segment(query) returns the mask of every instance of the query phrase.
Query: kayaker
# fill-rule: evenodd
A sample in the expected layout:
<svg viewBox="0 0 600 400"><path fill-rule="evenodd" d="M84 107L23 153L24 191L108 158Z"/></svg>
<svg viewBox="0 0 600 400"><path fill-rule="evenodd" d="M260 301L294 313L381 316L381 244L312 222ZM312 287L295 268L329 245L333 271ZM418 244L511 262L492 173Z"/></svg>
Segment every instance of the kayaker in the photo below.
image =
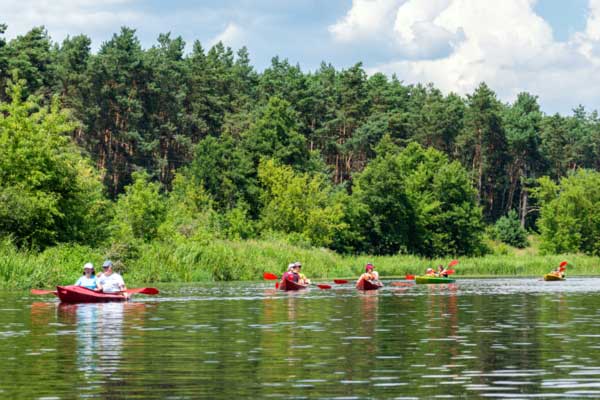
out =
<svg viewBox="0 0 600 400"><path fill-rule="evenodd" d="M288 267L287 271L283 274L282 279L282 280L286 280L298 283L299 279L299 274L296 273L294 269L295 269L295 265L296 264L292 263L288 265Z"/></svg>
<svg viewBox="0 0 600 400"><path fill-rule="evenodd" d="M364 279L370 281L377 281L379 278L378 272L374 271L374 267L373 264L369 263L365 265L365 273L362 274L359 278L357 282L357 283L362 279Z"/></svg>
<svg viewBox="0 0 600 400"><path fill-rule="evenodd" d="M564 273L564 269L563 269L560 267L556 267L553 272L550 273L562 279L563 279L565 275Z"/></svg>
<svg viewBox="0 0 600 400"><path fill-rule="evenodd" d="M425 275L428 276L434 276L436 275L434 270L431 268L427 268L426 273Z"/></svg>
<svg viewBox="0 0 600 400"><path fill-rule="evenodd" d="M77 286L81 286L89 289L96 290L97 288L97 280L96 278L93 264L88 262L84 265L83 270L83 276L80 277L75 284Z"/></svg>
<svg viewBox="0 0 600 400"><path fill-rule="evenodd" d="M125 292L126 288L124 281L120 274L114 272L112 268L113 264L110 260L106 260L102 265L103 271L102 275L98 278L98 289L96 290L106 293L116 293L123 292L124 297L128 297Z"/></svg>
<svg viewBox="0 0 600 400"><path fill-rule="evenodd" d="M295 273L297 273L299 278L298 281L298 283L305 285L309 285L311 282L305 275L300 272L302 265L299 261L296 261L294 264L294 269Z"/></svg>
<svg viewBox="0 0 600 400"><path fill-rule="evenodd" d="M438 267L437 275L440 277L448 277L448 274L446 269L441 263Z"/></svg>

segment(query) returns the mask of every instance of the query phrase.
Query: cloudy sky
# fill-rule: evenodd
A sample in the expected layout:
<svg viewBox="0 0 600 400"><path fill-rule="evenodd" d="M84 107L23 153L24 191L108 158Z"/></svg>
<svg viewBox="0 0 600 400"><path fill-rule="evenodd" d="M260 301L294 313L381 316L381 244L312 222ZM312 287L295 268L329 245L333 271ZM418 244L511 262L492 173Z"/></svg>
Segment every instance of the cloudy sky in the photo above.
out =
<svg viewBox="0 0 600 400"><path fill-rule="evenodd" d="M247 45L255 68L261 70L268 66L272 57L278 55L300 65L304 71L317 69L321 61L330 62L338 68L346 68L361 60L369 73L380 71L390 75L395 73L406 83L431 82L446 92L470 93L481 80L487 82L505 102L513 101L519 92L526 91L539 96L544 112L569 114L576 105L583 104L589 111L600 108L600 0L247 0L169 0L0 0L0 21L8 24L7 38L12 38L26 32L34 26L45 25L54 41L60 41L68 35L83 33L91 37L95 50L123 26L135 28L144 47L151 47L159 33L166 32L181 36L190 44L198 38L206 48L220 40L235 49Z"/></svg>

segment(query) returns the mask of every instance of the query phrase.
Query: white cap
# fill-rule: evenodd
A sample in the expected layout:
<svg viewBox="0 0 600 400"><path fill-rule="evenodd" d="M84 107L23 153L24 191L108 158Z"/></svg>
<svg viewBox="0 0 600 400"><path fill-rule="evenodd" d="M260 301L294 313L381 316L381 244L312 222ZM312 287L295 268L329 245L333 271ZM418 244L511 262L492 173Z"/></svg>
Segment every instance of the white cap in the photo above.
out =
<svg viewBox="0 0 600 400"><path fill-rule="evenodd" d="M84 266L84 269L94 269L94 268L93 264L88 262L88 264L87 262Z"/></svg>
<svg viewBox="0 0 600 400"><path fill-rule="evenodd" d="M290 263L288 266L288 271L293 269L295 265L294 263Z"/></svg>

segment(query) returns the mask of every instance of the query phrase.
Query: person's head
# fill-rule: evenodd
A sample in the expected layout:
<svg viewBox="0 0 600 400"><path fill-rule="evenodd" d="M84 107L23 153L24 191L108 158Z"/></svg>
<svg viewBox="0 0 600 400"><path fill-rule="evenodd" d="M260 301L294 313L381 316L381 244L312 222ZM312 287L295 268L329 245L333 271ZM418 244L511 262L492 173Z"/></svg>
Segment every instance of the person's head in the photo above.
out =
<svg viewBox="0 0 600 400"><path fill-rule="evenodd" d="M294 264L294 270L296 271L300 271L302 266L302 264L298 261L297 260Z"/></svg>
<svg viewBox="0 0 600 400"><path fill-rule="evenodd" d="M106 274L108 274L112 273L112 269L113 265L112 261L108 260L105 260L102 267L103 268L103 272Z"/></svg>
<svg viewBox="0 0 600 400"><path fill-rule="evenodd" d="M366 272L373 271L374 267L371 263L367 263L369 264L366 264L365 269Z"/></svg>
<svg viewBox="0 0 600 400"><path fill-rule="evenodd" d="M438 264L438 270L440 270L440 271L444 269L444 267L441 263L439 266Z"/></svg>
<svg viewBox="0 0 600 400"><path fill-rule="evenodd" d="M88 263L85 264L83 268L83 274L86 275L94 275L94 273L95 273L93 264L88 262Z"/></svg>
<svg viewBox="0 0 600 400"><path fill-rule="evenodd" d="M290 263L288 266L287 270L290 271L292 271L294 269L295 265L294 263Z"/></svg>
<svg viewBox="0 0 600 400"><path fill-rule="evenodd" d="M433 272L433 269L431 268L427 268L426 272L431 273L429 272Z"/></svg>

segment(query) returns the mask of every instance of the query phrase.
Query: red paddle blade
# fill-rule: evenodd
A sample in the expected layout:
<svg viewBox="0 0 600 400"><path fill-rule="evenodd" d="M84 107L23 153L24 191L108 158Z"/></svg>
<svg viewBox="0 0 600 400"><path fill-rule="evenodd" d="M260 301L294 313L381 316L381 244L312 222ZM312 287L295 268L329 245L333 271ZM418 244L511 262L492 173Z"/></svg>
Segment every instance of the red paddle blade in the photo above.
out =
<svg viewBox="0 0 600 400"><path fill-rule="evenodd" d="M276 275L268 272L264 272L266 273L263 273L263 278L267 280L276 280L279 278Z"/></svg>
<svg viewBox="0 0 600 400"><path fill-rule="evenodd" d="M131 288L133 289L128 289L127 288L126 293L132 294L139 293L149 295L155 295L159 293L159 290L155 288Z"/></svg>
<svg viewBox="0 0 600 400"><path fill-rule="evenodd" d="M561 267L565 267L568 263L567 261L563 261L558 265Z"/></svg>
<svg viewBox="0 0 600 400"><path fill-rule="evenodd" d="M450 267L454 266L458 264L458 260L454 259L456 260L452 260L448 265L448 267Z"/></svg>
<svg viewBox="0 0 600 400"><path fill-rule="evenodd" d="M57 291L49 290L36 289L32 289L31 288L30 293L36 295L40 295L55 294L56 292Z"/></svg>
<svg viewBox="0 0 600 400"><path fill-rule="evenodd" d="M348 283L348 280L342 279L334 279L334 283L339 284L344 284Z"/></svg>
<svg viewBox="0 0 600 400"><path fill-rule="evenodd" d="M559 271L561 271L561 272L566 270L566 268L565 267L561 267L560 266Z"/></svg>
<svg viewBox="0 0 600 400"><path fill-rule="evenodd" d="M279 282L276 282L275 287L277 290L279 288L280 284Z"/></svg>
<svg viewBox="0 0 600 400"><path fill-rule="evenodd" d="M415 279L415 275L406 274L405 277L406 280L413 280Z"/></svg>
<svg viewBox="0 0 600 400"><path fill-rule="evenodd" d="M445 272L449 275L454 274L455 272L455 270L448 270Z"/></svg>
<svg viewBox="0 0 600 400"><path fill-rule="evenodd" d="M326 284L317 284L317 286L321 289L331 289L331 286Z"/></svg>

